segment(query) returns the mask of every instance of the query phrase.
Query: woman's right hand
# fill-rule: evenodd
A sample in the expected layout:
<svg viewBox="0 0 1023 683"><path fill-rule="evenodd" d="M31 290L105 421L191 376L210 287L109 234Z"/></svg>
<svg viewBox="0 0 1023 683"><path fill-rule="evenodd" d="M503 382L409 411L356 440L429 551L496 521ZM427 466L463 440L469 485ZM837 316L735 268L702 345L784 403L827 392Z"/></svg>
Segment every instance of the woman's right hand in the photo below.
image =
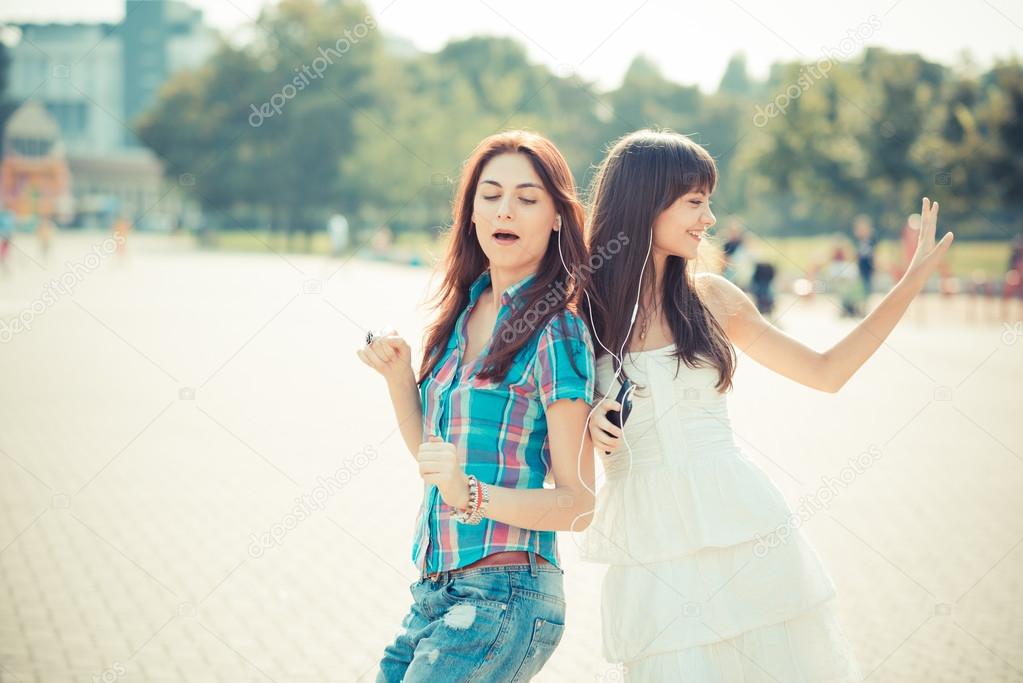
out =
<svg viewBox="0 0 1023 683"><path fill-rule="evenodd" d="M389 384L403 380L410 375L414 376L411 363L411 349L407 342L394 330L390 330L382 336L374 338L373 342L357 351L357 355L361 361L381 374Z"/></svg>
<svg viewBox="0 0 1023 683"><path fill-rule="evenodd" d="M589 423L589 431L594 448L606 453L610 453L617 449L621 441L622 430L607 419L606 413L613 410L621 411L621 404L606 397L594 410Z"/></svg>

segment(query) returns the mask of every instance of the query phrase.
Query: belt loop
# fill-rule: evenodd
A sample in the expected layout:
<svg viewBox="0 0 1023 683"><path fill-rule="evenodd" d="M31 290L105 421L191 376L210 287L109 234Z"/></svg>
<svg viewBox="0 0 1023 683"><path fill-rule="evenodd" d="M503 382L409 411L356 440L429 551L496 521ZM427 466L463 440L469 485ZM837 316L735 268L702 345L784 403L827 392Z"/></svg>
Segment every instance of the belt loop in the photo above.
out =
<svg viewBox="0 0 1023 683"><path fill-rule="evenodd" d="M537 566L536 555L531 549L528 553L530 570L530 575L535 578L538 575L537 570Z"/></svg>

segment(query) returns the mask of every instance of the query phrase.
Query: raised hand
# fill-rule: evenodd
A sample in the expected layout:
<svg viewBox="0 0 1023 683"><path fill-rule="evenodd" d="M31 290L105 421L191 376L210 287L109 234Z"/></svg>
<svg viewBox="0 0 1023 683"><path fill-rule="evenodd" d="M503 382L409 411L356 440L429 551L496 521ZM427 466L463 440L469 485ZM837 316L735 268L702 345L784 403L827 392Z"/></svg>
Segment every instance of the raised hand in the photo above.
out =
<svg viewBox="0 0 1023 683"><path fill-rule="evenodd" d="M922 200L921 221L916 250L906 274L919 273L926 279L935 270L954 239L953 233L949 232L944 235L940 241L936 243L937 220L939 209L938 202L932 202L925 196Z"/></svg>
<svg viewBox="0 0 1023 683"><path fill-rule="evenodd" d="M374 338L373 342L357 351L357 355L362 362L378 372L390 383L405 379L412 373L411 358L411 349L407 342L392 329L382 336Z"/></svg>

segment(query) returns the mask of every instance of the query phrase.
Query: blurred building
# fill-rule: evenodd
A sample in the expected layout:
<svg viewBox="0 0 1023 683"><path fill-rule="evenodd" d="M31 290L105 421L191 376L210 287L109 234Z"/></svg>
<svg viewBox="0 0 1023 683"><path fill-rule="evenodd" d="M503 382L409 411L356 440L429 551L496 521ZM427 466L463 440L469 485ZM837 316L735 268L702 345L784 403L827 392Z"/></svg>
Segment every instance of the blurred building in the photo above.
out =
<svg viewBox="0 0 1023 683"><path fill-rule="evenodd" d="M216 33L202 22L202 12L176 0L125 0L125 17L121 23L19 24L20 40L11 49L10 96L18 102L36 101L51 115L59 130L59 138L68 163L75 222L106 222L112 214L122 214L150 226L166 224L179 209L178 193L171 187L165 187L160 164L150 152L139 145L132 132L133 121L153 103L161 86L176 72L203 63L217 47Z"/></svg>
<svg viewBox="0 0 1023 683"><path fill-rule="evenodd" d="M71 207L69 172L57 122L38 102L29 101L10 116L4 131L4 156L0 166L0 202L18 218L38 217L66 219Z"/></svg>

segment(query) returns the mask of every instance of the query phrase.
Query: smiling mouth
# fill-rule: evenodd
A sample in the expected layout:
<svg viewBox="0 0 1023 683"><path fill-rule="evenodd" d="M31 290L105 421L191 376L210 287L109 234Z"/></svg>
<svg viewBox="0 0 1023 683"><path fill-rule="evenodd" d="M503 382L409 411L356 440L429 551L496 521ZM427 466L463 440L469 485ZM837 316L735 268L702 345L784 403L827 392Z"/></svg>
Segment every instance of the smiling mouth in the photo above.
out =
<svg viewBox="0 0 1023 683"><path fill-rule="evenodd" d="M687 231L687 234L692 238L697 241L701 241L703 235L702 231Z"/></svg>

